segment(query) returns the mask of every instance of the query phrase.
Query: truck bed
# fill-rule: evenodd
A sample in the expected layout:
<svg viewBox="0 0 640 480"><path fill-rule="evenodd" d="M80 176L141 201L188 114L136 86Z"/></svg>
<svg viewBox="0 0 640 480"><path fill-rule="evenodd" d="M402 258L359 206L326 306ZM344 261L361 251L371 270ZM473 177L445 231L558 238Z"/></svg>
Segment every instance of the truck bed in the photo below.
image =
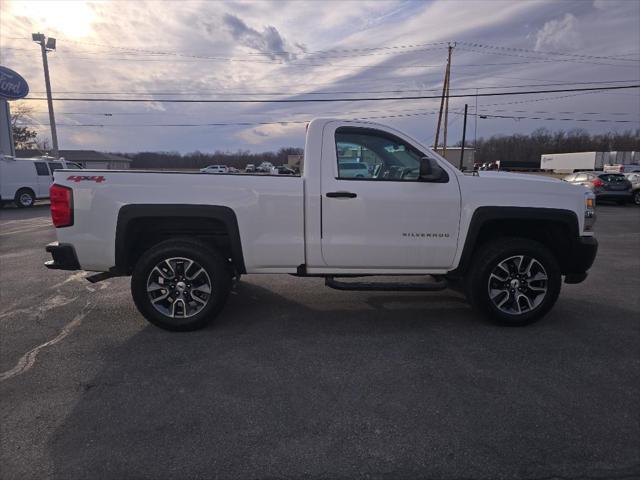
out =
<svg viewBox="0 0 640 480"><path fill-rule="evenodd" d="M81 235L83 242L76 242L76 253L82 269L100 271L115 265L115 237L119 210L126 205L220 205L231 208L236 214L239 232L245 243L243 251L246 270L253 272L291 272L304 261L303 178L294 176L240 175L234 174L206 174L200 172L86 170L79 171L61 170L55 172L55 184L74 187L75 221L73 226L58 229L57 233L60 243ZM82 225L82 231L76 231L78 225ZM110 265L104 265L106 258Z"/></svg>

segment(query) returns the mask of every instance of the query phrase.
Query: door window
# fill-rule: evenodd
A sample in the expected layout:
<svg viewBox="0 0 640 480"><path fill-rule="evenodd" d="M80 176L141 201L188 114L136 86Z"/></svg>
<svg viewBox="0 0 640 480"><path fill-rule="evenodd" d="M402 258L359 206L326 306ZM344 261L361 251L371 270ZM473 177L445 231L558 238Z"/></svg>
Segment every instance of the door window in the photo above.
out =
<svg viewBox="0 0 640 480"><path fill-rule="evenodd" d="M34 162L34 163L36 170L38 176L50 176L50 173L46 163L44 162Z"/></svg>
<svg viewBox="0 0 640 480"><path fill-rule="evenodd" d="M53 173L53 172L59 169L63 169L63 166L61 162L50 162L49 165L52 175Z"/></svg>
<svg viewBox="0 0 640 480"><path fill-rule="evenodd" d="M391 181L417 181L419 177L421 157L425 156L398 138L386 133L370 129L342 127L337 130L335 136L338 167L338 179L384 180Z"/></svg>

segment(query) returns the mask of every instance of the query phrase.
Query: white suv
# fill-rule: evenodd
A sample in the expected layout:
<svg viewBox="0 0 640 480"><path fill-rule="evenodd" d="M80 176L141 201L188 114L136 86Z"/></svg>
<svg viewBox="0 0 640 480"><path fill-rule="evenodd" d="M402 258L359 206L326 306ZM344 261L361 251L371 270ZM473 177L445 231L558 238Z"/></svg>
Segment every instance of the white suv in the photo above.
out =
<svg viewBox="0 0 640 480"><path fill-rule="evenodd" d="M201 169L200 168L200 172L207 173L228 173L229 171L228 167L224 165L210 165L206 167Z"/></svg>

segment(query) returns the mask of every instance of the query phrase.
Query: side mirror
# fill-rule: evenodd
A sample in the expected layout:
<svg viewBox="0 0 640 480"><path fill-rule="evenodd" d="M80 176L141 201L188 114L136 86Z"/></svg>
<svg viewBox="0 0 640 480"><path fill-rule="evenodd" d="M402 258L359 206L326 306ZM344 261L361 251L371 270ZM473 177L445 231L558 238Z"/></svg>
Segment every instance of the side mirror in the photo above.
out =
<svg viewBox="0 0 640 480"><path fill-rule="evenodd" d="M427 178L432 174L432 169L430 159L427 157L422 157L420 160L420 171L419 173L420 179Z"/></svg>
<svg viewBox="0 0 640 480"><path fill-rule="evenodd" d="M428 157L422 157L420 163L420 181L427 182L440 183L444 183L448 181L448 176L445 170L441 168L435 160Z"/></svg>

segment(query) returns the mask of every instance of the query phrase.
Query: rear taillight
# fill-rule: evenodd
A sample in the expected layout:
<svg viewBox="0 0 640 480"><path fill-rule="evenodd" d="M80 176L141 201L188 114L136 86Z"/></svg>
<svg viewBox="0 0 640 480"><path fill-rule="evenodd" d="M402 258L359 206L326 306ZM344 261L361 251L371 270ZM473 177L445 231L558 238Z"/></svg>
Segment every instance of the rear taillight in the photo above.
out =
<svg viewBox="0 0 640 480"><path fill-rule="evenodd" d="M50 188L50 205L51 215L53 223L56 228L67 227L73 225L73 196L72 189L68 187L53 184Z"/></svg>
<svg viewBox="0 0 640 480"><path fill-rule="evenodd" d="M594 187L600 187L604 186L604 183L600 178L596 178L591 182Z"/></svg>

